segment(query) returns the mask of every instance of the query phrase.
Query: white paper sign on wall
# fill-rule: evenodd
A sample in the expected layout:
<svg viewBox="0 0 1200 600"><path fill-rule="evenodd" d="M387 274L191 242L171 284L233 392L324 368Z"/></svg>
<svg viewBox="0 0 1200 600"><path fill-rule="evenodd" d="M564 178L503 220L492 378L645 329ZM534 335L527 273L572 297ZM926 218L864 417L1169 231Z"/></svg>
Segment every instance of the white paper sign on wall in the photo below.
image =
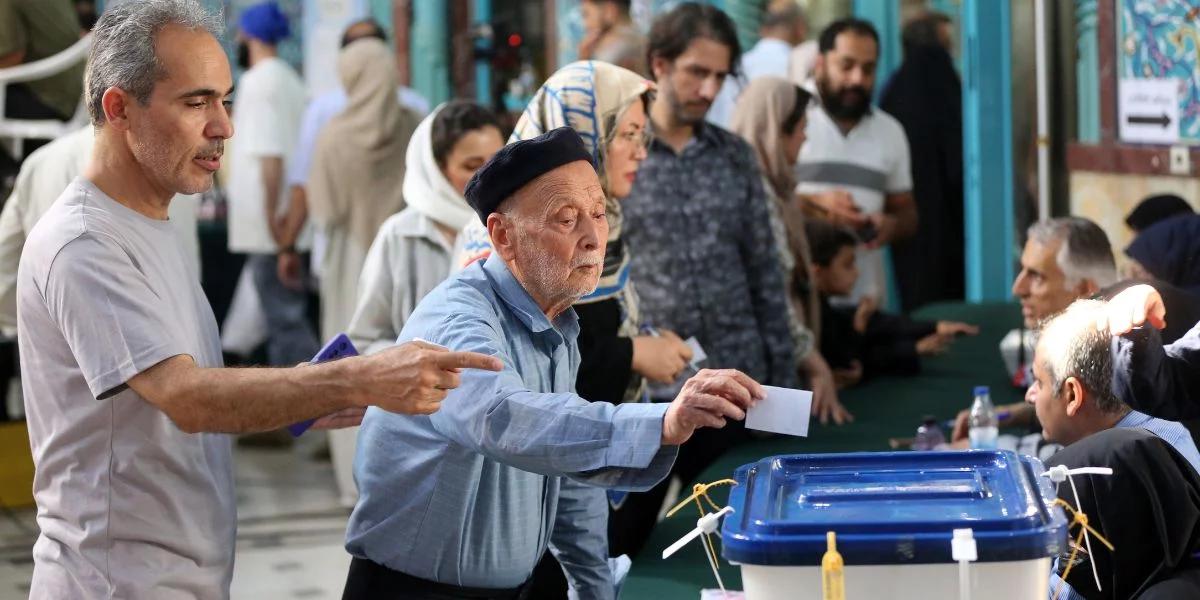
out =
<svg viewBox="0 0 1200 600"><path fill-rule="evenodd" d="M1159 144L1171 144L1179 141L1179 113L1181 82L1177 79L1123 79L1119 81L1118 124L1120 140L1128 142Z"/></svg>

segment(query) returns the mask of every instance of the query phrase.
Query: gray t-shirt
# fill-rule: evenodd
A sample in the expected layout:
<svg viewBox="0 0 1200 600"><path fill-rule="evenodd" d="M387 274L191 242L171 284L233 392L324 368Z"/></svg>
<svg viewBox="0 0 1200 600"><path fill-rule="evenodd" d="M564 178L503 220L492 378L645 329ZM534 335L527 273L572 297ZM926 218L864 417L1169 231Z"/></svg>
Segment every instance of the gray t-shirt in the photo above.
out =
<svg viewBox="0 0 1200 600"><path fill-rule="evenodd" d="M170 222L151 219L113 200L84 178L75 179L30 233L21 258L17 286L18 324L25 405L36 471L34 489L41 534L34 547L33 599L90 598L227 598L232 573L236 520L229 435L184 433L162 412L125 385L130 378L172 356L191 355L200 367L222 367L217 324L196 277L189 270Z"/></svg>

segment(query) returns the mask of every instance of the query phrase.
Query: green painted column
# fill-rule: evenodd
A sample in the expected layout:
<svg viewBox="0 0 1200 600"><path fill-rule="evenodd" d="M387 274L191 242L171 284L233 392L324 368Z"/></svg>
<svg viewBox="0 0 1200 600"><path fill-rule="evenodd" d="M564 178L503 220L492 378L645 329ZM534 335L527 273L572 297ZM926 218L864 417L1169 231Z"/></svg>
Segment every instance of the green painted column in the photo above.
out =
<svg viewBox="0 0 1200 600"><path fill-rule="evenodd" d="M1099 53L1097 29L1098 18L1097 11L1097 0L1075 0L1075 11L1077 58L1076 62L1077 114L1077 137L1080 142L1089 143L1100 143L1099 72Z"/></svg>
<svg viewBox="0 0 1200 600"><path fill-rule="evenodd" d="M1011 42L1011 19L1009 3L992 0L964 0L962 21L964 44L963 127L966 276L967 298L971 301L1002 301L1010 298L1010 287L1014 277L1014 169L1012 125Z"/></svg>
<svg viewBox="0 0 1200 600"><path fill-rule="evenodd" d="M875 27L880 37L880 55L876 73L875 96L878 97L893 72L898 68L902 61L900 0L854 0L854 16L871 22Z"/></svg>
<svg viewBox="0 0 1200 600"><path fill-rule="evenodd" d="M724 0L724 11L729 15L736 25L739 42L744 53L756 44L759 39L759 31L764 10L766 6L767 0Z"/></svg>
<svg viewBox="0 0 1200 600"><path fill-rule="evenodd" d="M450 80L449 31L448 4L440 0L414 0L412 6L411 40L410 44L412 80L412 86L435 106L452 98Z"/></svg>

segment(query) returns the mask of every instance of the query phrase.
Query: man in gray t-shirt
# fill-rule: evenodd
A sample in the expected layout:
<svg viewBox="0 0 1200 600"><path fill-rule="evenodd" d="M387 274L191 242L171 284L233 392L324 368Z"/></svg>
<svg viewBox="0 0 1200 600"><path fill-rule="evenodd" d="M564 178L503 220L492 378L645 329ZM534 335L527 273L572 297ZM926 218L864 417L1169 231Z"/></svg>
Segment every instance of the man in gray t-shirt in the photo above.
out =
<svg viewBox="0 0 1200 600"><path fill-rule="evenodd" d="M32 599L119 598L228 598L232 571L236 520L228 433L270 430L309 418L325 428L358 424L367 405L409 415L435 412L463 368L501 369L498 359L413 342L364 357L301 368L227 369L222 366L215 318L177 243L167 212L173 195L207 191L231 130L227 103L233 88L229 65L214 33L221 26L193 0L142 0L110 6L94 29L86 86L87 105L96 132L90 163L29 233L17 275L18 330L28 425L36 470L34 492L41 534L33 549Z"/></svg>
<svg viewBox="0 0 1200 600"><path fill-rule="evenodd" d="M37 578L111 581L118 596L125 590L169 587L201 598L215 584L228 588L236 521L229 435L183 432L159 409L144 400L125 383L146 369L176 355L189 355L201 369L223 366L216 322L199 284L187 266L170 221L152 219L109 198L92 183L78 177L32 230L18 272L18 308L29 430L38 467L35 482L42 533L34 549L35 556L58 557L38 565ZM108 548L68 547L72 540L108 540ZM190 568L178 569L180 560L192 562ZM59 589L64 599L72 589Z"/></svg>

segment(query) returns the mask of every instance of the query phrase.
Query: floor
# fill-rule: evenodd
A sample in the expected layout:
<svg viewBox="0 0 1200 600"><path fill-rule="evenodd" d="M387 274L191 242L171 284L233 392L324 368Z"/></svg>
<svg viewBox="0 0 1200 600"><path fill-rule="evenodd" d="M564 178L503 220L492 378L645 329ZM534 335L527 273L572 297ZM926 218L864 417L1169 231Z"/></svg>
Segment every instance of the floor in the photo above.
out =
<svg viewBox="0 0 1200 600"><path fill-rule="evenodd" d="M319 434L307 434L289 449L237 448L235 459L239 515L237 555L232 586L232 597L271 600L340 598L350 558L342 547L348 511L338 504L330 462L312 458L322 441ZM27 597L32 567L30 549L37 535L33 509L0 513L0 599Z"/></svg>

